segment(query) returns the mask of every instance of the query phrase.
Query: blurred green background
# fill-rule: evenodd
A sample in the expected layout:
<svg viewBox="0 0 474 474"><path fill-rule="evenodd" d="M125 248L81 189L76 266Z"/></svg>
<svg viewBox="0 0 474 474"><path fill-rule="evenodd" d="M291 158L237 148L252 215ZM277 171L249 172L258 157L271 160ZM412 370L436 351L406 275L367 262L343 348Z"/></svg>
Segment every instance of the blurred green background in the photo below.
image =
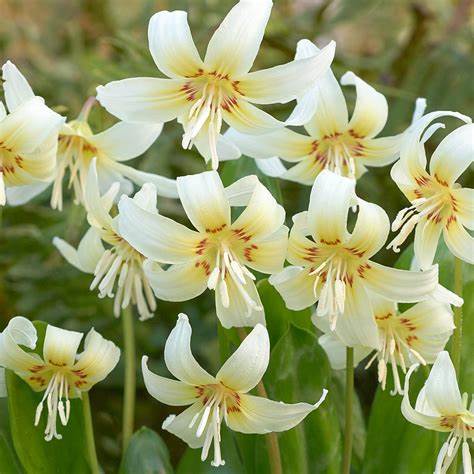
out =
<svg viewBox="0 0 474 474"><path fill-rule="evenodd" d="M473 99L473 62L471 52L472 20L469 1L349 0L276 0L256 66L263 68L292 60L298 39L309 38L321 46L334 38L338 44L333 69L338 78L347 70L352 70L385 94L389 102L389 119L383 135L398 133L409 124L415 99L420 96L427 97L428 110L441 109L454 110L470 115ZM49 105L70 119L76 116L87 97L95 94L96 85L127 77L159 75L148 51L146 35L148 20L157 10L187 9L195 42L203 54L211 33L233 4L233 0L0 0L0 63L11 59L28 78L36 93L44 97ZM56 234L76 244L87 228L83 211L69 202L62 214L49 208L49 194L46 193L24 207L3 209L0 233L0 330L12 316L20 314L68 328L87 331L91 326L121 345L121 324L113 316L110 300L100 300L88 289L90 277L69 266L50 243ZM193 324L194 337L193 345L199 359L212 370L219 366L216 322L211 294L207 293L195 300L180 304L159 302L155 318L145 323L137 323L138 355L147 354L155 361L158 370L165 370L161 361L164 342L180 311L187 312ZM120 456L121 394L122 369L120 365L107 380L95 387L91 394L100 460L106 472L116 472ZM195 153L180 148L182 128L175 122L165 125L163 133L146 155L132 163L135 167L172 177L204 171L204 161ZM359 195L384 207L391 218L406 204L404 198L390 179L388 167L369 171L358 183ZM158 403L147 394L139 377L136 427L147 425L162 433L175 463L186 447L178 439L160 431L162 420L173 410ZM289 217L307 207L309 188L281 182L281 195ZM368 415L376 388L375 373L358 371L356 383L364 415ZM227 179L255 172L253 161L246 158L222 168ZM91 117L93 127L97 132L115 121L103 111L95 107ZM184 217L177 202L162 200L158 203L162 213L179 219ZM388 264L394 264L397 255L383 251L375 260ZM271 112L285 117L291 109L287 106L274 106ZM353 104L353 90L345 88L349 102ZM264 182L275 189L275 183L263 177Z"/></svg>

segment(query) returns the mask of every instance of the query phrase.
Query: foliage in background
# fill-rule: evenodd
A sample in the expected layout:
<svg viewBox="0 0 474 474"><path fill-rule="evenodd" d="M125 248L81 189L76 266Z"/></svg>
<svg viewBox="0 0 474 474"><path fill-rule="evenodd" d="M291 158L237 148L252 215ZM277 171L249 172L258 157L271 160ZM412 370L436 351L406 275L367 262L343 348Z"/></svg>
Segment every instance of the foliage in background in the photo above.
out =
<svg viewBox="0 0 474 474"><path fill-rule="evenodd" d="M323 46L331 39L338 41L334 70L338 78L347 70L352 70L387 96L390 107L386 134L399 132L409 124L415 98L422 95L428 99L428 110L449 109L469 114L473 101L472 73L473 63L470 47L469 1L349 0L276 0L264 41L255 67L268 67L292 59L297 41L306 37ZM70 119L76 116L86 98L95 94L96 85L127 77L156 75L157 71L148 51L146 32L149 17L158 10L187 9L196 44L202 47L221 18L234 4L234 0L1 0L0 5L0 62L12 59L28 78L37 93L45 97L49 105ZM15 314L50 322L69 329L88 330L92 325L106 337L121 345L120 324L113 318L111 300L100 300L88 290L91 276L82 274L65 262L50 243L55 234L76 243L87 227L82 209L70 204L62 214L49 208L49 196L45 194L22 208L4 208L0 228L0 328ZM293 393L275 388L270 397L288 401L315 401L319 396L312 387L327 383L333 394L318 412L313 413L304 424L279 438L294 447L295 458L308 448L316 458L333 441L334 453L326 455L333 467L319 465L319 470L337 471L339 440L329 438L342 410L337 394L341 384L334 375L330 381L327 358L317 344L306 314L293 313L281 324L272 323L272 361L267 377L278 381L285 378L295 384ZM193 322L195 352L205 366L214 371L219 365L216 320L211 296L205 296L185 303L159 303L155 319L137 325L138 354L147 354L165 374L162 359L164 342L180 311L187 313ZM121 365L105 382L97 386L91 395L100 461L106 472L117 472L120 463ZM203 171L205 163L195 152L181 150L181 129L175 122L167 125L155 145L135 164L138 168L172 177ZM376 373L362 370L356 373L356 383L361 405L355 449L356 467L361 467L365 439L364 424L369 426L368 440L377 439L378 416L400 402L378 393L373 404L376 387ZM388 167L372 170L358 182L358 195L383 206L391 218L405 205L404 198L390 179ZM145 424L162 435L170 451L172 464L176 466L186 446L176 438L161 431L161 423L170 411L147 395L139 376L137 428ZM280 188L270 178L261 179L285 205L289 224L292 214L307 208L309 188L283 181ZM257 458L249 451L264 448L249 443L245 436L237 436L224 445L237 452L227 454L228 466L242 458L248 463ZM253 161L248 158L223 166L224 179L230 180L257 171ZM178 203L162 199L159 204L162 213L178 219L184 219ZM113 123L113 119L97 107L92 114L92 122L98 131ZM148 431L141 431L135 437L151 451L161 449L159 444ZM0 462L5 451L5 403L0 401ZM190 472L186 466L196 467L196 452L187 451L177 472ZM393 264L398 256L387 251L379 256L380 263ZM324 417L316 426L327 426L328 432L312 431L312 419ZM271 108L276 115L287 116L291 105ZM363 473L381 472L381 466L363 465ZM311 447L301 446L302 431ZM417 441L421 430L411 426ZM473 303L466 303L464 311L468 314ZM301 472L314 472L307 466L301 466ZM134 456L132 444L126 461ZM283 315L281 308L274 308L274 314ZM165 459L162 472L170 471ZM272 318L272 306L267 311L267 318ZM398 410L394 424L400 423ZM203 473L212 470L203 465ZM474 332L466 326L465 333Z"/></svg>

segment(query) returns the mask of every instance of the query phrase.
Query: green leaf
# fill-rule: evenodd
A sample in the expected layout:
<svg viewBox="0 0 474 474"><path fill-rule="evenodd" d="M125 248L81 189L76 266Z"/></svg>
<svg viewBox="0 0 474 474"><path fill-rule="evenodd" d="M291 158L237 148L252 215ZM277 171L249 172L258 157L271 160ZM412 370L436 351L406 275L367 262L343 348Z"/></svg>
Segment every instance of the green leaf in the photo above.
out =
<svg viewBox="0 0 474 474"><path fill-rule="evenodd" d="M398 396L391 396L388 390L382 391L379 387L372 407L369 423L362 474L404 474L408 473L429 474L433 472L438 451L437 441L438 437L436 432L428 430L408 422L403 416L400 409L402 398ZM411 398L416 397L425 380L427 371L419 370L410 378L410 388ZM391 382L387 381L389 387Z"/></svg>
<svg viewBox="0 0 474 474"><path fill-rule="evenodd" d="M79 399L71 400L71 415L67 426L62 426L58 420L58 430L62 435L62 440L53 440L49 442L44 440L44 432L46 421L46 417L44 412L38 427L34 426L35 413L37 406L41 400L43 393L35 393L28 384L11 371L6 371L6 376L11 433L16 453L24 470L28 474L46 474L57 473L82 474L90 472L87 460L87 453L84 432L82 404ZM46 328L46 324L41 322L34 322L35 326L38 332L38 346L36 350L41 353Z"/></svg>
<svg viewBox="0 0 474 474"><path fill-rule="evenodd" d="M0 398L0 466L5 466L5 474L22 473L17 456L16 455L11 437L7 402L7 398Z"/></svg>
<svg viewBox="0 0 474 474"><path fill-rule="evenodd" d="M170 462L169 453L166 445L158 434L146 427L143 427L135 433L131 439L121 464L120 470L120 474L171 474L174 472Z"/></svg>

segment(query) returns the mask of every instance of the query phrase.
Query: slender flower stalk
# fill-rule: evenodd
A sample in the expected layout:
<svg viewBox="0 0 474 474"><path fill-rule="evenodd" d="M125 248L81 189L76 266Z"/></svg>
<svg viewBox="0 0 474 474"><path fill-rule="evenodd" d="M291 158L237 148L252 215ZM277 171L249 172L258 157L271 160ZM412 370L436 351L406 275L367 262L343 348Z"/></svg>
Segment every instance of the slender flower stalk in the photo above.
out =
<svg viewBox="0 0 474 474"><path fill-rule="evenodd" d="M455 328L452 340L451 358L458 378L460 375L462 353L463 323L463 317L462 306L454 309L454 320ZM463 261L459 258L455 257L454 262L454 291L462 298L463 288Z"/></svg>
<svg viewBox="0 0 474 474"><path fill-rule="evenodd" d="M273 474L283 474L280 450L277 433L272 432L265 435L266 444L268 453L271 472ZM262 380L257 384L257 391L259 395L264 398L268 398L268 395ZM237 328L237 332L242 343L246 338L248 332L243 328Z"/></svg>
<svg viewBox="0 0 474 474"><path fill-rule="evenodd" d="M91 410L89 395L87 392L82 394L82 399L84 419L84 425L87 448L90 469L92 474L100 474L100 469L96 450L94 432Z"/></svg>
<svg viewBox="0 0 474 474"><path fill-rule="evenodd" d="M352 454L353 434L353 418L352 414L353 410L354 375L354 349L351 347L346 347L346 375L345 398L345 413L344 436L343 466L342 471L343 474L349 474L350 470Z"/></svg>
<svg viewBox="0 0 474 474"><path fill-rule="evenodd" d="M123 413L122 428L122 442L123 452L125 452L131 437L134 431L135 413L136 385L136 349L134 325L132 310L129 307L123 310L122 318L124 353L125 374L124 381Z"/></svg>

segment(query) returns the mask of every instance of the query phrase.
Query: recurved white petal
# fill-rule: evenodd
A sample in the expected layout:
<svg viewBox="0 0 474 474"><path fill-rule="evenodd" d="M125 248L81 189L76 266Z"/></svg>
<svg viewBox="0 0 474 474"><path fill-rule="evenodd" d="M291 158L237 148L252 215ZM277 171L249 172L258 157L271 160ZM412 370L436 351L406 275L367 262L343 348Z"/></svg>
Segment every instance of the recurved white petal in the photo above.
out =
<svg viewBox="0 0 474 474"><path fill-rule="evenodd" d="M5 329L0 335L0 366L20 373L29 372L43 366L43 362L37 354L27 352L19 346L23 345L31 349L36 348L37 336L36 329L30 321L23 317L18 316L11 319Z"/></svg>
<svg viewBox="0 0 474 474"><path fill-rule="evenodd" d="M73 266L86 273L94 273L95 268L105 249L102 244L100 236L95 228L90 228L83 237L79 245L77 250L68 243L62 239L57 237L53 238L53 244L67 261Z"/></svg>
<svg viewBox="0 0 474 474"><path fill-rule="evenodd" d="M203 446L205 438L205 436L197 437L196 434L196 427L190 428L192 422L203 408L201 401L198 401L178 415L169 415L162 424L162 428L178 437L188 444L192 448L199 448Z"/></svg>
<svg viewBox="0 0 474 474"><path fill-rule="evenodd" d="M434 258L442 229L443 228L441 224L425 217L420 220L416 226L414 244L414 252L421 269L428 269L433 263Z"/></svg>
<svg viewBox="0 0 474 474"><path fill-rule="evenodd" d="M363 200L359 198L357 202L359 211L354 229L349 239L346 244L346 247L359 256L365 258L370 258L380 250L385 243L390 230L390 221L385 211L380 206Z"/></svg>
<svg viewBox="0 0 474 474"><path fill-rule="evenodd" d="M315 404L302 403L288 404L250 395L242 395L240 408L242 410L229 413L227 417L227 423L230 428L237 432L263 434L271 432L279 432L289 430L298 424L310 413L319 407L326 397L327 390L323 389L323 393L319 401Z"/></svg>
<svg viewBox="0 0 474 474"><path fill-rule="evenodd" d="M204 66L193 40L187 19L187 13L183 11L160 11L152 16L149 23L148 34L149 48L158 69L171 78L177 78L190 77Z"/></svg>
<svg viewBox="0 0 474 474"><path fill-rule="evenodd" d="M53 134L57 132L65 119L44 105L43 98L35 97L19 105L15 110L4 118L0 123L0 140L3 146L13 150L17 153L29 153L33 152L49 138Z"/></svg>
<svg viewBox="0 0 474 474"><path fill-rule="evenodd" d="M341 85L355 85L357 96L354 111L348 125L348 127L361 136L370 138L376 136L384 128L388 114L388 105L384 96L368 84L350 71L345 73L341 80Z"/></svg>
<svg viewBox="0 0 474 474"><path fill-rule="evenodd" d="M450 428L443 428L440 424L442 418L434 415L428 415L414 409L411 405L409 397L409 381L413 372L419 365L415 364L409 370L405 378L404 390L403 391L404 394L401 406L401 412L406 419L412 423L423 427L429 429L440 431L450 431Z"/></svg>
<svg viewBox="0 0 474 474"><path fill-rule="evenodd" d="M235 143L242 153L253 158L260 159L266 159L275 156L280 157L288 161L298 161L303 157L308 155L312 149L312 138L298 133L286 128L285 128L258 136L241 133L233 129L229 129L225 135L228 139Z"/></svg>
<svg viewBox="0 0 474 474"><path fill-rule="evenodd" d="M156 399L162 403L173 406L178 406L189 405L195 402L197 397L196 388L183 382L170 379L160 376L152 372L148 367L148 356L142 356L142 372L145 385L149 393Z"/></svg>
<svg viewBox="0 0 474 474"><path fill-rule="evenodd" d="M231 127L244 134L259 135L265 134L280 129L286 124L276 119L266 112L258 108L252 104L244 100L239 100L235 106L222 110L222 115L225 122Z"/></svg>
<svg viewBox="0 0 474 474"><path fill-rule="evenodd" d="M370 268L363 268L359 273L360 277L367 283L372 291L390 300L398 302L417 302L425 299L436 290L438 283L438 267L435 265L424 271L401 270L384 266L371 261L368 264Z"/></svg>
<svg viewBox="0 0 474 474"><path fill-rule="evenodd" d="M309 208L308 209L308 224L316 241L329 245L333 245L345 242L349 235L347 228L347 224L348 212L355 198L355 181L336 174L324 169L316 179L311 192Z"/></svg>
<svg viewBox="0 0 474 474"><path fill-rule="evenodd" d="M451 186L474 161L474 124L468 123L458 128L445 137L438 146L431 157L430 164L430 174L437 177L439 180L447 182Z"/></svg>
<svg viewBox="0 0 474 474"><path fill-rule="evenodd" d="M284 176L287 170L283 164L281 159L277 157L273 157L265 159L258 159L254 161L259 170L266 175L275 178L280 178Z"/></svg>
<svg viewBox="0 0 474 474"><path fill-rule="evenodd" d="M272 6L272 0L240 0L228 13L213 35L208 45L204 61L207 68L213 69L224 75L229 74L236 78L248 72L252 66L259 49L270 14Z"/></svg>
<svg viewBox="0 0 474 474"><path fill-rule="evenodd" d="M235 252L246 266L262 273L272 274L282 270L286 257L288 242L288 229L285 225L274 233L261 240L253 241L248 245L244 245Z"/></svg>
<svg viewBox="0 0 474 474"><path fill-rule="evenodd" d="M456 205L458 210L457 215L459 222L467 228L467 229L474 230L474 189L470 188L458 188L450 190L456 201Z"/></svg>
<svg viewBox="0 0 474 474"><path fill-rule="evenodd" d="M456 220L449 223L443 230L443 235L446 243L450 251L459 258L471 264L474 264L474 239L457 220Z"/></svg>
<svg viewBox="0 0 474 474"><path fill-rule="evenodd" d="M229 226L230 224L230 206L224 191L224 187L220 178L216 171L208 171L198 174L178 177L177 180L178 193L182 204L189 219L198 231L211 233Z"/></svg>
<svg viewBox="0 0 474 474"><path fill-rule="evenodd" d="M143 209L127 197L123 196L119 203L119 230L121 235L136 249L148 258L164 263L185 263L196 257L197 247L203 236L170 219Z"/></svg>
<svg viewBox="0 0 474 474"><path fill-rule="evenodd" d="M7 106L10 112L16 109L22 104L35 96L34 92L24 76L21 73L18 69L11 61L7 61L2 67L4 84L3 85Z"/></svg>
<svg viewBox="0 0 474 474"><path fill-rule="evenodd" d="M125 161L141 155L152 145L161 133L163 127L162 123L152 124L121 122L118 123L104 131L91 137L89 141L92 145L96 146L98 150L109 158L116 161Z"/></svg>
<svg viewBox="0 0 474 474"><path fill-rule="evenodd" d="M351 347L358 346L362 346L375 349L379 349L380 344L378 331L369 294L363 284L355 280L352 286L346 286L344 313L337 318L336 333L345 345Z"/></svg>
<svg viewBox="0 0 474 474"><path fill-rule="evenodd" d="M357 160L368 166L379 167L385 166L394 162L399 158L401 143L403 138L403 134L400 135L368 139L361 139L360 143L362 147L357 156Z"/></svg>
<svg viewBox="0 0 474 474"><path fill-rule="evenodd" d="M235 144L228 140L225 135L218 135L216 144L217 156L219 157L219 161L231 161L240 158L241 152ZM204 124L200 131L193 141L194 145L206 162L207 163L212 160L212 152L209 140L209 124Z"/></svg>
<svg viewBox="0 0 474 474"><path fill-rule="evenodd" d="M426 397L430 405L441 414L450 415L463 412L463 404L456 377L456 373L448 352L442 350L438 355L425 384Z"/></svg>
<svg viewBox="0 0 474 474"><path fill-rule="evenodd" d="M50 325L48 324L44 341L43 353L44 361L58 367L69 367L73 366L76 358L78 348L83 336L83 334L79 332L67 330Z"/></svg>
<svg viewBox="0 0 474 474"><path fill-rule="evenodd" d="M335 42L333 41L310 57L295 60L286 64L277 66L271 68L250 73L240 80L239 84L239 88L248 101L259 104L286 103L300 96L313 85L315 81L325 74L328 70L334 57L335 51Z"/></svg>
<svg viewBox="0 0 474 474"><path fill-rule="evenodd" d="M171 265L168 269L164 270L156 266L154 262L147 260L144 264L144 271L155 294L158 299L166 301L186 301L194 298L204 292L207 286L207 281L209 277L205 265L202 264L200 260L196 259L187 263Z"/></svg>
<svg viewBox="0 0 474 474"><path fill-rule="evenodd" d="M279 230L284 223L285 215L285 210L275 199L265 186L259 182L255 187L253 193L247 206L237 219L233 222L231 227L236 237L246 242L254 239L259 240L270 236L274 233Z"/></svg>
<svg viewBox="0 0 474 474"><path fill-rule="evenodd" d="M262 378L268 366L270 350L270 343L267 330L262 324L257 324L237 349L227 360L216 375L216 379L228 387L236 391L246 393L256 386Z"/></svg>
<svg viewBox="0 0 474 474"><path fill-rule="evenodd" d="M178 315L177 322L167 339L165 346L164 354L165 362L170 372L178 379L190 385L200 385L216 383L216 379L201 367L192 354L190 345L192 330L188 318L184 313Z"/></svg>
<svg viewBox="0 0 474 474"><path fill-rule="evenodd" d="M269 281L277 290L284 300L287 307L292 310L298 311L309 307L316 303L317 299L314 289L315 275L309 276L310 269L293 266L289 266L284 268L281 272L270 276Z"/></svg>
<svg viewBox="0 0 474 474"><path fill-rule="evenodd" d="M7 200L8 204L12 206L17 206L22 205L26 203L40 194L52 184L49 182L39 182L31 184L22 186L18 186L7 188L6 192Z"/></svg>
<svg viewBox="0 0 474 474"><path fill-rule="evenodd" d="M97 88L97 99L106 110L123 121L136 122L143 122L156 124L166 122L185 114L189 107L189 103L183 90L184 80L156 78L132 78L112 82Z"/></svg>
<svg viewBox="0 0 474 474"><path fill-rule="evenodd" d="M263 305L254 282L251 278L245 277L245 285L238 284L228 275L225 280L226 284L226 298L218 288L215 294L216 313L219 320L224 328L241 327L253 327L257 324L265 325L265 315Z"/></svg>
<svg viewBox="0 0 474 474"><path fill-rule="evenodd" d="M116 366L120 358L120 349L111 341L105 339L97 332L92 328L85 338L84 347L84 351L78 355L77 360L72 370L77 376L85 382L87 382L87 386L79 386L79 390L88 390L93 385L105 379L108 375Z"/></svg>
<svg viewBox="0 0 474 474"><path fill-rule="evenodd" d="M225 193L228 200L231 206L241 206L239 207L247 206L254 192L255 188L259 183L258 177L255 175L249 175L239 179L230 185L225 188Z"/></svg>

